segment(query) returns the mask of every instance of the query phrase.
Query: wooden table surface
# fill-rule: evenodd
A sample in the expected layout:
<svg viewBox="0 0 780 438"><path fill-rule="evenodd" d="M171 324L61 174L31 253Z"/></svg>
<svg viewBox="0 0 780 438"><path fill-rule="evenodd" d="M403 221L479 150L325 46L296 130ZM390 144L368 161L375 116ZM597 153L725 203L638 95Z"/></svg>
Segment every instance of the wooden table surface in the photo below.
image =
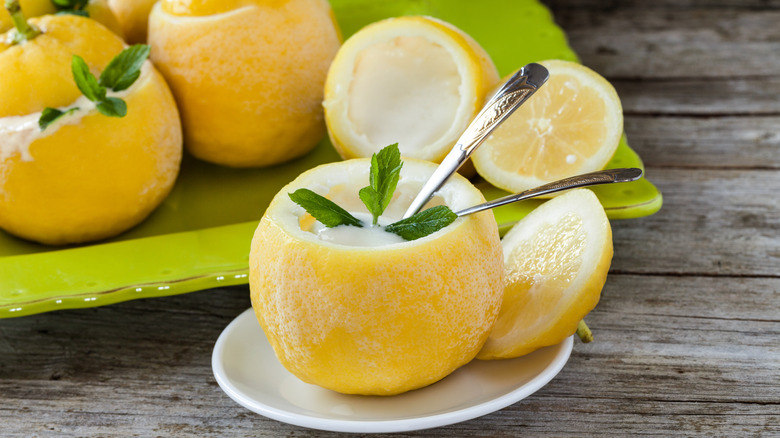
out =
<svg viewBox="0 0 780 438"><path fill-rule="evenodd" d="M624 104L626 130L632 147L645 159L648 177L664 192L665 204L659 213L647 218L613 222L615 256L600 303L588 320L597 340L589 345L576 342L568 364L552 382L525 400L478 419L408 435L469 436L525 435L530 436L658 435L663 436L780 436L780 216L778 190L780 186L780 2L775 0L643 1L550 0L546 1L584 63L607 77L616 87ZM248 287L230 287L165 298L132 301L105 307L51 313L0 321L0 436L320 436L328 433L291 426L252 413L230 400L215 383L210 364L213 343L227 324L249 306Z"/></svg>

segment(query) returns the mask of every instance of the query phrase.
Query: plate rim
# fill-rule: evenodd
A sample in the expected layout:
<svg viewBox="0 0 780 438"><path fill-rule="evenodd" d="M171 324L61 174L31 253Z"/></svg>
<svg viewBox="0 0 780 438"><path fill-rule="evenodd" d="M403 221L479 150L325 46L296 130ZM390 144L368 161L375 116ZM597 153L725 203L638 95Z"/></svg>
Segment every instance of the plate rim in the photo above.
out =
<svg viewBox="0 0 780 438"><path fill-rule="evenodd" d="M243 407L262 416L293 425L313 429L336 432L359 433L385 433L413 431L445 426L473 419L495 412L524 399L536 392L558 375L568 361L573 349L573 334L557 345L559 350L544 370L528 382L503 395L475 405L429 416L389 420L354 420L332 419L295 414L258 401L241 392L228 378L222 358L227 340L241 322L250 316L254 319L254 310L250 307L234 318L223 330L215 343L212 353L212 370L219 387L234 401ZM425 390L435 384L419 390Z"/></svg>

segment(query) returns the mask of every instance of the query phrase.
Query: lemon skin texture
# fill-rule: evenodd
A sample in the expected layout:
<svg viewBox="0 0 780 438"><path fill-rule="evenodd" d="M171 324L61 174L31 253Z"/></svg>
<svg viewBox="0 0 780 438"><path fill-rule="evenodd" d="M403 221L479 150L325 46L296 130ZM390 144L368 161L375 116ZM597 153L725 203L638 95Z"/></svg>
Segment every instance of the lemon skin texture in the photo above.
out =
<svg viewBox="0 0 780 438"><path fill-rule="evenodd" d="M195 156L206 161L234 167L258 167L274 165L300 156L311 150L325 134L322 106L323 86L328 67L340 44L340 37L329 4L324 0L245 1L241 2L191 2L164 0L153 7L149 20L149 41L152 46L152 58L170 84L182 114L186 148Z"/></svg>
<svg viewBox="0 0 780 438"><path fill-rule="evenodd" d="M360 248L321 241L298 225L302 210L288 199L288 193L304 186L332 195L345 186L356 195L361 183L368 182L369 159L356 159L321 166L303 174L275 197L255 232L250 253L250 281L251 299L258 319L281 363L303 381L348 394L393 395L432 384L473 359L484 342L496 318L502 296L502 256L496 223L490 212L461 218L439 231L417 240L377 247ZM447 202L452 207L479 202L482 195L463 177L456 175L451 181ZM419 188L436 167L430 162L405 160L400 183L413 171L420 177L415 188ZM333 200L341 205L350 203L338 199L338 193ZM402 205L409 205L405 193Z"/></svg>

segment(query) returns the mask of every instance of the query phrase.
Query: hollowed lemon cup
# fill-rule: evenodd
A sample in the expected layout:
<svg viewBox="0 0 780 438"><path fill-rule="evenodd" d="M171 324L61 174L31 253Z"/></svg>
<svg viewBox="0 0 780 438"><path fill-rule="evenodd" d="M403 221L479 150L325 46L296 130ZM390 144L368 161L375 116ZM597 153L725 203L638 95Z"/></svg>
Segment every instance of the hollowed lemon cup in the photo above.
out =
<svg viewBox="0 0 780 438"><path fill-rule="evenodd" d="M473 359L485 341L497 316L503 293L503 260L497 226L490 211L461 218L439 231L417 240L376 247L353 247L321 240L307 229L313 219L289 199L288 194L300 188L308 188L329 198L349 211L365 211L357 195L359 188L368 184L369 159L355 159L320 166L301 175L276 195L260 222L252 241L249 279L252 303L257 317L280 362L301 380L340 392L354 394L391 395L426 386L439 380ZM396 195L385 213L390 217L399 216L436 167L431 162L406 160ZM481 193L464 178L455 175L432 202L447 205L455 211L484 201Z"/></svg>

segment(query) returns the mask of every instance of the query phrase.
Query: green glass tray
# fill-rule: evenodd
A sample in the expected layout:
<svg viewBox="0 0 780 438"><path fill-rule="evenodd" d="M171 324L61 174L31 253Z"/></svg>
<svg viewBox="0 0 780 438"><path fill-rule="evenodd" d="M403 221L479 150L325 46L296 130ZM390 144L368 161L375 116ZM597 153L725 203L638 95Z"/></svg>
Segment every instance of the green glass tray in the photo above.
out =
<svg viewBox="0 0 780 438"><path fill-rule="evenodd" d="M282 187L303 171L319 164L340 159L325 138L312 153L293 162L267 169L238 170L211 165L185 156L180 177L170 196L145 222L118 237L95 244L63 248L44 246L21 240L0 231L0 318L16 317L61 309L99 306L127 300L185 293L214 287L247 283L247 262L251 236L269 201ZM332 5L345 39L369 22L392 16L424 14L437 17L454 24L473 36L491 55L502 77L529 62L547 59L578 60L567 43L564 33L555 25L548 10L534 0L481 0L331 0ZM646 179L631 183L594 188L611 218L632 218L652 214L660 208L662 201L659 191ZM498 223L505 228L521 218L542 201L526 201L494 210ZM642 167L641 160L628 146L624 139L609 167ZM490 199L506 193L481 182L480 187Z"/></svg>

